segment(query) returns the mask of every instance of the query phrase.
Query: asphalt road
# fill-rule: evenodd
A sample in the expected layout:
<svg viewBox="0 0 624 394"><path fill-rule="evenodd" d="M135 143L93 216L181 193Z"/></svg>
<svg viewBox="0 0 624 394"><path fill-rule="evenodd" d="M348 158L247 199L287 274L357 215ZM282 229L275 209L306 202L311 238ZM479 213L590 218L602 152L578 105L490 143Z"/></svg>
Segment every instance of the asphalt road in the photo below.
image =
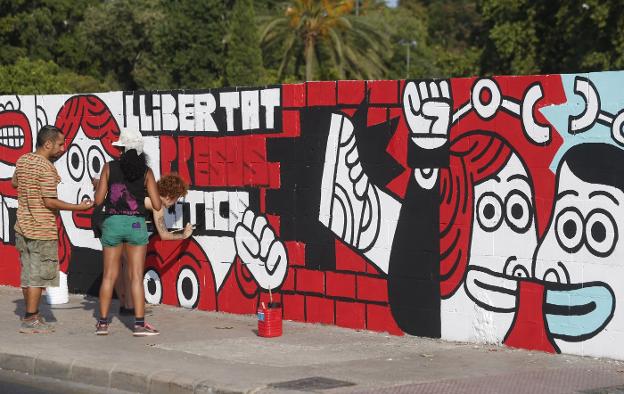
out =
<svg viewBox="0 0 624 394"><path fill-rule="evenodd" d="M21 372L9 371L0 369L0 393L23 394L119 394L128 394L131 392L110 389L65 381L26 374Z"/></svg>

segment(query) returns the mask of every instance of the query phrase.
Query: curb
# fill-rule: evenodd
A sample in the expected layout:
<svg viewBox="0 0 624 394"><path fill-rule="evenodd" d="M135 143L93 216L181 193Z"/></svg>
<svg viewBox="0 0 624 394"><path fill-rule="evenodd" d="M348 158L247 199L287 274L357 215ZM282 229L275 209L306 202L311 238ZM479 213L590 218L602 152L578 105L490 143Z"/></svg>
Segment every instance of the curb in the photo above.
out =
<svg viewBox="0 0 624 394"><path fill-rule="evenodd" d="M234 391L217 387L214 382L204 379L197 379L172 370L159 370L148 374L121 368L117 363L108 369L93 363L86 363L76 359L62 361L46 358L40 354L32 355L27 355L7 353L0 353L0 369L14 371L40 377L51 378L104 388L132 392L155 394L206 394L210 393L229 394L244 393L244 391Z"/></svg>

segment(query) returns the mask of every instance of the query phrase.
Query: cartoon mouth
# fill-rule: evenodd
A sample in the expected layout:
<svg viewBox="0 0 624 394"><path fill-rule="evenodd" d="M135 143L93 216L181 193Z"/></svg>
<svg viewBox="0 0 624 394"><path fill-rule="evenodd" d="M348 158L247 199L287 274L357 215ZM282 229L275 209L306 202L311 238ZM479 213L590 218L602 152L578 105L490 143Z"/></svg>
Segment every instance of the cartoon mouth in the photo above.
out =
<svg viewBox="0 0 624 394"><path fill-rule="evenodd" d="M84 211L72 211L72 217L73 221L77 228L82 229L91 229L91 216L93 211L93 207L88 210Z"/></svg>
<svg viewBox="0 0 624 394"><path fill-rule="evenodd" d="M572 305L546 304L544 308L544 312L550 315L573 316L577 316L586 315L593 312L597 309L597 305L595 301L586 300L587 302L576 305Z"/></svg>
<svg viewBox="0 0 624 394"><path fill-rule="evenodd" d="M24 132L21 128L14 126L6 126L1 128L0 129L0 145L2 145L13 148L20 148L24 146L25 136Z"/></svg>
<svg viewBox="0 0 624 394"><path fill-rule="evenodd" d="M615 294L609 285L603 282L589 282L573 284L553 284L545 282L546 294L544 306L544 312L549 329L553 337L573 342L583 341L596 335L606 327L613 317L615 306Z"/></svg>
<svg viewBox="0 0 624 394"><path fill-rule="evenodd" d="M523 305L527 308L534 310L542 310L549 332L552 337L574 342L588 339L596 335L609 323L613 316L615 305L615 294L608 284L601 282L567 283L547 282L530 278L520 278L501 274L482 267L475 267L468 268L465 287L467 293L472 300L484 309L500 313L511 312L518 313L519 306ZM542 288L543 296L537 297L530 297L536 290L532 288L531 292L520 291L529 284L536 288Z"/></svg>
<svg viewBox="0 0 624 394"><path fill-rule="evenodd" d="M7 163L14 164L22 154L30 151L32 145L29 125L28 120L23 113L16 111L5 111L0 114L0 153L3 162Z"/></svg>

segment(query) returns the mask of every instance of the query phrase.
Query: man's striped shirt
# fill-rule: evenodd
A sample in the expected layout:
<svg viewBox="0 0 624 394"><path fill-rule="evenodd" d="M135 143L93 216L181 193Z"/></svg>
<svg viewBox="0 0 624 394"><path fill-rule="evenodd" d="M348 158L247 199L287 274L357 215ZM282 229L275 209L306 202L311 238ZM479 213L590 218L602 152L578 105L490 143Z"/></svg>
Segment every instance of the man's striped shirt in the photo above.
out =
<svg viewBox="0 0 624 394"><path fill-rule="evenodd" d="M17 221L14 229L26 238L42 240L51 240L58 239L56 220L57 211L46 208L43 202L43 198L57 198L57 186L60 180L57 170L51 162L43 156L33 153L28 153L18 159L15 170L18 184L18 198Z"/></svg>

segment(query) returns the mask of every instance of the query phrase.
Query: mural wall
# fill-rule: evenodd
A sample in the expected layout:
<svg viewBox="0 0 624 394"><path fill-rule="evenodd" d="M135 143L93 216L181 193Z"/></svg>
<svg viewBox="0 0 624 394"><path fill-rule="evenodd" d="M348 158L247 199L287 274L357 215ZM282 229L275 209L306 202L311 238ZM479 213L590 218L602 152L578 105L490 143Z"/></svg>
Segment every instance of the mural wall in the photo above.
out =
<svg viewBox="0 0 624 394"><path fill-rule="evenodd" d="M283 303L284 319L462 341L502 343L513 347L624 359L624 332L624 244L618 238L624 216L624 71L588 74L439 80L316 82L254 88L184 91L116 92L90 95L0 96L0 283L19 286L19 260L13 243L17 192L9 185L15 162L21 154L34 150L35 133L42 125L55 124L66 133L67 153L55 163L63 180L59 188L60 199L75 202L94 193L91 181L116 154L111 144L123 129L138 129L144 134L149 162L157 177L175 170L190 183L190 193L166 214L167 226L178 229L188 222L198 225L192 238L182 241L161 241L156 233L151 236L144 280L148 302L236 313L255 313L259 303L272 295ZM70 291L97 294L101 272L101 246L90 230L90 214L63 212L59 219L61 268L68 276Z"/></svg>

